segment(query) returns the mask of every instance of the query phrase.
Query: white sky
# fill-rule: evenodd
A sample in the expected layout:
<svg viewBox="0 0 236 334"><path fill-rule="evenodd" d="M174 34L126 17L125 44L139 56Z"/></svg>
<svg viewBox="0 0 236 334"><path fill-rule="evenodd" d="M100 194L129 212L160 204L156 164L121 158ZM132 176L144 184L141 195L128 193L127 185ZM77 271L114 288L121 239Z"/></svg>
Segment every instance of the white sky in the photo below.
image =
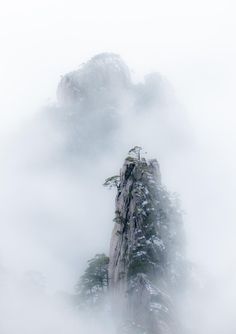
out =
<svg viewBox="0 0 236 334"><path fill-rule="evenodd" d="M235 15L236 5L234 1L204 0L193 1L189 0L144 0L121 0L79 1L67 0L14 1L10 0L1 4L0 17L0 41L1 45L0 62L0 110L1 114L0 137L3 144L7 133L11 134L19 124L23 122L49 100L55 100L56 87L61 75L76 68L96 53L107 51L119 53L138 76L153 70L159 71L171 81L178 97L186 108L189 117L194 124L198 141L207 147L206 152L202 152L202 158L207 157L211 163L207 168L212 168L213 161L220 165L213 172L212 182L220 178L225 194L229 188L230 200L225 199L219 214L228 214L232 222L226 235L232 235L234 217L228 213L233 207L233 196L236 183L234 173L235 161L234 154L236 141L235 126L235 89L236 68L235 61L236 47L235 36L236 26ZM215 204L211 201L211 213L220 200L220 191ZM204 196L212 197L212 189L204 193ZM210 185L209 176L212 171L207 171L206 178ZM219 225L218 230L219 237L224 225ZM189 202L186 207L192 207ZM188 201L183 193L184 200Z"/></svg>
<svg viewBox="0 0 236 334"><path fill-rule="evenodd" d="M186 111L192 125L197 144L186 158L180 157L173 166L166 168L161 164L165 182L179 191L187 214L185 218L188 244L191 259L206 266L222 280L221 290L225 300L215 302L215 298L211 298L210 306L200 304L209 321L209 309L213 324L212 330L204 333L216 332L214 326L222 333L229 326L228 315L233 313L232 317L234 325L236 264L235 229L236 214L235 207L236 179L235 175L236 165L235 151L236 141L235 93L236 81L236 41L235 37L236 25L236 0L60 0L1 0L0 12L0 153L17 128L33 115L50 100L54 101L56 89L60 76L75 69L81 64L97 53L106 51L118 53L139 77L150 71L157 70L169 79ZM56 260L47 255L52 253L42 247L38 249L30 235L30 231L25 232L23 224L8 237L2 232L3 248L14 250L7 255L14 264L22 266L21 258L29 258L37 264L43 261L51 277L46 275L50 285L63 286L63 279L71 283L68 268L63 266L64 249L57 254ZM25 200L20 186L24 181L16 174L1 184L0 201L4 207L4 197L8 199L14 215L14 210L28 205L28 197L31 201L31 187L34 188L29 175L27 189L29 193ZM78 197L72 196L74 188L62 182L63 192L58 195L53 194L59 188L50 186L57 182L57 175L49 180L39 178L37 185L43 183L50 188L44 200L60 215L61 211L57 209L58 199L63 212L65 196L70 202L70 195L76 202ZM64 240L74 240L70 234L75 238L73 223L70 228L63 229L64 225L57 227L57 236L54 237L54 229L49 236L53 241L52 248L58 249L65 244ZM12 313L12 307L17 299L14 294L13 303L9 302L9 310L10 320L18 318ZM87 243L89 231L85 229L82 239ZM32 199L37 204L38 192L34 190ZM218 318L224 321L222 328L218 326ZM17 249L17 239L24 247ZM17 311L16 316L21 315L23 310ZM8 225L2 218L0 223L4 224ZM215 313L214 307L221 309ZM23 231L16 236L21 227ZM68 331L68 320L65 327ZM201 325L197 318L197 326ZM18 193L14 193L18 186ZM77 208L77 201L73 207ZM86 199L91 197L88 193Z"/></svg>
<svg viewBox="0 0 236 334"><path fill-rule="evenodd" d="M1 131L9 132L15 124L25 119L26 115L33 112L49 99L54 99L56 87L61 75L78 67L79 64L98 52L109 51L119 53L130 66L139 74L153 70L158 70L171 80L184 104L191 108L196 108L196 101L190 103L197 98L207 99L206 103L215 96L215 91L209 92L212 85L216 88L218 94L221 89L226 89L226 85L232 80L231 73L235 73L235 66L234 61L236 48L234 35L236 30L234 1L204 0L197 1L187 0L153 0L124 1L102 0L98 1L48 0L35 1L31 0L9 0L1 4L0 19L1 52L0 57L0 89ZM206 90L211 95L204 96Z"/></svg>

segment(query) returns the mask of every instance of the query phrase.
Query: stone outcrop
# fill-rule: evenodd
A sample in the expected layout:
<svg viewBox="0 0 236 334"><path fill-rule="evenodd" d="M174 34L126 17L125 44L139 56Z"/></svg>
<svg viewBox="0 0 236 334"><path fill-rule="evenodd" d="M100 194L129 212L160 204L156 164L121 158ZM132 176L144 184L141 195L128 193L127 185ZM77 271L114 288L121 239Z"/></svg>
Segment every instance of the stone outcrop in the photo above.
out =
<svg viewBox="0 0 236 334"><path fill-rule="evenodd" d="M178 333L179 325L177 319L174 290L176 286L180 287L184 280L185 264L183 253L183 239L181 214L171 199L169 194L162 185L158 162L154 160L147 161L140 157L140 153L135 156L130 156L126 159L120 174L120 180L116 199L115 224L112 235L110 250L109 278L113 312L117 321L118 333L138 333L155 334Z"/></svg>

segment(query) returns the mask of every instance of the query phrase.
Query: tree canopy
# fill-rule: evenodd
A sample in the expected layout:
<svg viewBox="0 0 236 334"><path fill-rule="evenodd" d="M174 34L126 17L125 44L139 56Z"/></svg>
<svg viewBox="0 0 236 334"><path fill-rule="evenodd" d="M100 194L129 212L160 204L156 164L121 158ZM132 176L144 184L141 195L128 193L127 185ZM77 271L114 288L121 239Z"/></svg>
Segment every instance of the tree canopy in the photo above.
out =
<svg viewBox="0 0 236 334"><path fill-rule="evenodd" d="M108 187L110 189L114 187L118 188L120 183L120 177L119 175L116 175L112 176L106 179L103 185L106 187Z"/></svg>
<svg viewBox="0 0 236 334"><path fill-rule="evenodd" d="M79 304L86 307L87 306L91 307L96 306L101 302L107 290L109 282L108 275L108 268L109 258L104 254L96 254L94 258L93 258L88 261L88 265L84 273L81 277L76 287L78 298Z"/></svg>

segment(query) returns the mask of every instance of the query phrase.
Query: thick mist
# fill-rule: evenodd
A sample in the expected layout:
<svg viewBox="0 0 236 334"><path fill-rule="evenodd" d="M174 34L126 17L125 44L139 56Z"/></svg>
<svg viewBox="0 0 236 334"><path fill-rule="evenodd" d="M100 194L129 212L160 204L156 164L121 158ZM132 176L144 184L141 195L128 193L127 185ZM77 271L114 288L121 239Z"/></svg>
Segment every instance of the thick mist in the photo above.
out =
<svg viewBox="0 0 236 334"><path fill-rule="evenodd" d="M141 145L149 158L157 158L160 164L163 182L172 191L180 194L184 217L187 245L187 256L192 265L193 270L191 287L183 300L182 318L189 333L235 333L234 313L236 292L234 281L236 273L235 260L235 221L234 198L236 187L235 177L234 90L235 82L234 50L231 41L233 29L229 15L226 25L226 6L222 9L219 3L203 5L205 15L202 20L200 10L191 11L186 3L181 2L180 7L185 11L169 14L169 8L160 7L164 17L157 19L148 12L137 7L139 15L144 17L140 28L135 20L129 16L120 24L105 20L112 26L109 38L95 42L91 29L87 32L88 41L84 50L73 54L76 33L74 27L77 16L64 12L69 29L62 24L64 16L58 12L56 16L60 39L54 30L50 32L44 44L39 44L42 50L52 44L53 36L57 36L55 46L58 57L51 53L53 66L46 62L47 54L31 51L32 63L19 70L29 42L22 37L24 50L20 51L20 43L10 47L11 55L18 54L19 60L10 57L12 72L3 71L6 79L3 83L1 105L3 112L3 123L1 148L0 233L0 306L1 312L0 329L4 334L27 333L112 333L112 327L109 317L101 315L88 319L72 308L75 286L86 265L86 261L96 253L108 252L111 232L113 225L115 192L109 191L102 186L105 178L118 173L128 150L135 145ZM128 60L127 64L117 55L103 54L92 60L92 56L100 51L113 49ZM148 52L153 44L153 31L157 31L157 43L151 57ZM37 46L42 35L39 24L35 29L37 38L31 44ZM13 25L9 31L9 45L16 30ZM35 9L43 18L44 6ZM64 40L63 49L69 52L60 53L59 45ZM133 37L133 51L126 52ZM102 35L108 30L105 26L98 31ZM115 37L123 35L122 40L116 44ZM130 22L134 25L124 38ZM88 47L89 42L94 42L94 48ZM47 30L47 23L43 28L43 35ZM50 96L50 102L45 101L45 96ZM28 30L21 28L22 36ZM17 18L16 8L12 16ZM224 27L219 27L217 22L221 22ZM25 15L21 7L21 18ZM84 45L84 37L79 41ZM30 18L29 25L34 26ZM11 85L15 79L17 85Z"/></svg>
<svg viewBox="0 0 236 334"><path fill-rule="evenodd" d="M151 154L167 164L175 161L177 152L180 156L189 150L188 144L183 143L188 136L188 123L173 94L169 83L157 73L146 76L142 82L134 82L128 68L118 55L104 53L91 59L77 71L69 73L62 78L57 90L58 101L46 107L20 130L8 147L2 161L1 221L1 262L3 275L5 279L4 296L1 306L5 315L3 325L6 333L15 333L16 328L23 332L35 330L31 322L25 322L22 317L29 312L29 316L40 323L37 332L48 331L52 327L57 332L66 330L56 320L62 315L76 333L76 327L84 326L79 314L73 311L74 288L85 266L87 260L96 253L103 252L108 253L114 214L114 193L107 191L102 185L106 177L118 172L129 149L136 144L143 145ZM17 312L20 321L15 320L13 327L10 319ZM44 302L47 306L46 311L39 320L40 308L45 309ZM179 113L180 124L175 122L175 113ZM62 305L58 304L57 295L61 296ZM12 311L10 305L14 305Z"/></svg>

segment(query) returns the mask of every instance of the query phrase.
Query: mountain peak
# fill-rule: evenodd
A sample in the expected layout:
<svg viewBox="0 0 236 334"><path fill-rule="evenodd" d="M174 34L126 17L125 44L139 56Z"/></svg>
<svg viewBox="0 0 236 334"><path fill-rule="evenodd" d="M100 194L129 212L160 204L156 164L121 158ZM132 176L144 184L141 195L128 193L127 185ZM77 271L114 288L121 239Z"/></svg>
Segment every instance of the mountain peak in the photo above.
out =
<svg viewBox="0 0 236 334"><path fill-rule="evenodd" d="M81 65L81 67L77 70L69 73L63 76L58 86L57 93L59 103L67 105L81 102L85 100L90 100L96 98L103 97L105 92L109 96L112 92L116 93L121 90L125 89L131 85L131 80L129 68L124 62L119 55L111 53L101 53L93 57L87 62Z"/></svg>

